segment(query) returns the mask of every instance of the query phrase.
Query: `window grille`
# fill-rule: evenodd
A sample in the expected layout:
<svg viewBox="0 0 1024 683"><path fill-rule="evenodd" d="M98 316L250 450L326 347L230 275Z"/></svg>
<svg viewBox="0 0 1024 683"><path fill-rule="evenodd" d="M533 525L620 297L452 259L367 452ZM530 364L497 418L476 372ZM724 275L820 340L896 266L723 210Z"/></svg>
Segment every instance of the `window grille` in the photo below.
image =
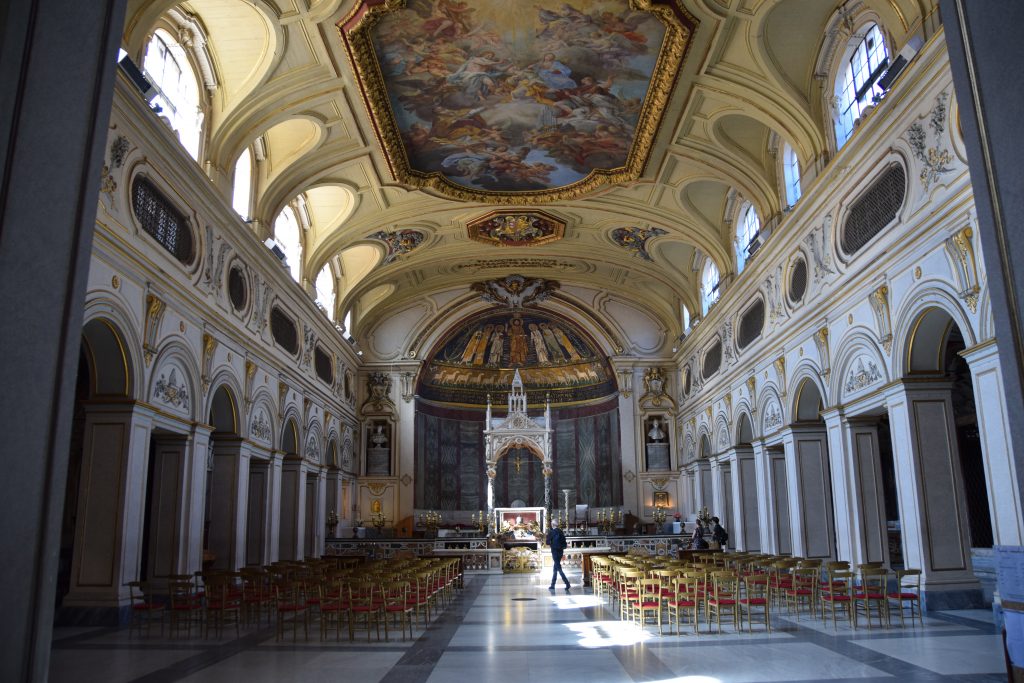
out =
<svg viewBox="0 0 1024 683"><path fill-rule="evenodd" d="M790 273L789 290L789 297L792 302L796 303L801 301L805 295L807 284L807 268L806 261L802 258L798 258L793 265Z"/></svg>
<svg viewBox="0 0 1024 683"><path fill-rule="evenodd" d="M132 204L134 213L142 229L157 241L161 246L182 263L186 265L190 264L193 258L193 236L184 215L146 178L140 177L135 179L132 190Z"/></svg>
<svg viewBox="0 0 1024 683"><path fill-rule="evenodd" d="M244 275L240 267L236 266L229 269L228 280L228 295L233 307L237 311L241 311L245 309L247 302L247 287Z"/></svg>
<svg viewBox="0 0 1024 683"><path fill-rule="evenodd" d="M759 298L743 314L740 321L738 338L737 339L739 348L742 349L746 347L761 335L764 323L764 304L763 300Z"/></svg>
<svg viewBox="0 0 1024 683"><path fill-rule="evenodd" d="M294 321L278 307L276 306L271 309L270 322L272 335L276 343L291 354L295 355L298 351L298 340L297 329Z"/></svg>
<svg viewBox="0 0 1024 683"><path fill-rule="evenodd" d="M314 351L314 363L317 376L322 380L329 385L333 383L333 363L331 357L318 345Z"/></svg>
<svg viewBox="0 0 1024 683"><path fill-rule="evenodd" d="M852 204L844 225L842 235L842 248L846 254L851 255L863 248L871 239L894 220L903 204L906 191L906 176L902 165L895 164L888 167L873 185Z"/></svg>
<svg viewBox="0 0 1024 683"><path fill-rule="evenodd" d="M720 368L722 357L722 346L719 340L705 353L702 371L703 378L706 379L717 373Z"/></svg>

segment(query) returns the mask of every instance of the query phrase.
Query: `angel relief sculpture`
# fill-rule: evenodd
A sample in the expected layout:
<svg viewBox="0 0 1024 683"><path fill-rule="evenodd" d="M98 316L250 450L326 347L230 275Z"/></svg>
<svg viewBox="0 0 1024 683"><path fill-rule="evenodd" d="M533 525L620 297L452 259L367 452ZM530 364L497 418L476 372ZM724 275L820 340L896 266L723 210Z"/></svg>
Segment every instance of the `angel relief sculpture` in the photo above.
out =
<svg viewBox="0 0 1024 683"><path fill-rule="evenodd" d="M512 275L505 278L474 283L471 288L474 292L479 292L485 302L506 306L515 309L538 304L547 299L559 286L559 282L537 278L528 278L518 275Z"/></svg>

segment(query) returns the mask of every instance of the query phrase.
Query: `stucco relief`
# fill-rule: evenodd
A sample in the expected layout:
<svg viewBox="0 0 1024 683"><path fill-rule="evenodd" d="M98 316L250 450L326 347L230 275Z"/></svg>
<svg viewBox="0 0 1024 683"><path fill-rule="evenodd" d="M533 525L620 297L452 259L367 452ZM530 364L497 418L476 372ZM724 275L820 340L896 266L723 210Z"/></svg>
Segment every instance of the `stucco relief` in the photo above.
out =
<svg viewBox="0 0 1024 683"><path fill-rule="evenodd" d="M878 382L882 379L882 375L878 367L874 361L862 357L857 359L853 366L849 371L846 382L844 386L844 390L847 394L858 392Z"/></svg>

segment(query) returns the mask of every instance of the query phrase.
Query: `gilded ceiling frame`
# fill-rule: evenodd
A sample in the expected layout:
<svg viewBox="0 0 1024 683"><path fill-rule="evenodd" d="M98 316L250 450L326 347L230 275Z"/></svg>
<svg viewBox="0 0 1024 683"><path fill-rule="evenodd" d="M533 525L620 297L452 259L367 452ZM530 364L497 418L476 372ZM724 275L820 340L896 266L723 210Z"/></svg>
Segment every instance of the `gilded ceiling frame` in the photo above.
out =
<svg viewBox="0 0 1024 683"><path fill-rule="evenodd" d="M417 189L431 191L443 197L464 201L481 201L496 205L531 205L549 202L575 200L603 186L634 181L640 177L647 163L652 146L699 21L676 0L629 0L629 7L634 10L653 13L666 28L664 41L654 68L625 166L612 169L594 169L584 178L568 185L550 189L507 192L472 189L453 182L437 172L426 173L412 168L389 99L384 79L371 40L372 31L385 15L405 8L407 0L360 0L349 14L336 25L354 71L359 91L392 176L400 184Z"/></svg>

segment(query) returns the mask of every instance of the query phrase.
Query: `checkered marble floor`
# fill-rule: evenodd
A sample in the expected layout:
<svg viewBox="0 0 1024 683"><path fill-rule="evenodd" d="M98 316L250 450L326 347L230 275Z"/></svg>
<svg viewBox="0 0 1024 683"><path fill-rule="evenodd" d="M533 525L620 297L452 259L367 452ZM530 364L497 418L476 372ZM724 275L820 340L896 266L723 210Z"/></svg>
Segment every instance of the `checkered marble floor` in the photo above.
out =
<svg viewBox="0 0 1024 683"><path fill-rule="evenodd" d="M809 618L773 617L773 632L736 633L729 625L722 634L659 635L654 625L641 629L619 621L615 612L583 587L549 592L545 575L490 575L469 577L458 598L425 629L420 625L410 641L368 642L364 639L320 642L318 628L311 629L310 640L276 642L273 628L252 628L223 638L175 640L157 634L141 637L121 629L55 629L49 679L57 683L203 681L261 683L343 681L519 683L553 681L561 683L639 681L662 683L731 683L769 681L933 681L1006 681L1001 641L988 614L980 610L929 614L923 627L852 629L842 624L836 629ZM579 575L569 577L578 587Z"/></svg>

